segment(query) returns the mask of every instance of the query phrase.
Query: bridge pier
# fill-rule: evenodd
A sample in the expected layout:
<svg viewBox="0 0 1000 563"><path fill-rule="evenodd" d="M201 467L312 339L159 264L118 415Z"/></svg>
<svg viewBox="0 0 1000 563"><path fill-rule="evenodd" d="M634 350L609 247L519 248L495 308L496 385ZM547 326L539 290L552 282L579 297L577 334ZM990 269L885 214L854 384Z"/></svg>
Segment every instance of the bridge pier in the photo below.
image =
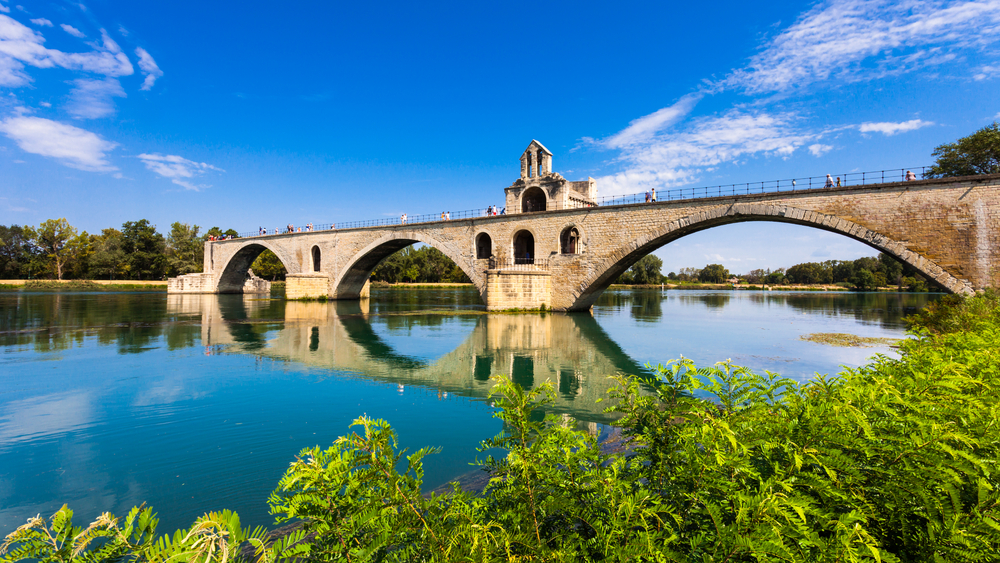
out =
<svg viewBox="0 0 1000 563"><path fill-rule="evenodd" d="M529 270L525 269L517 270L492 269L486 271L486 279L484 299L488 311L497 311L513 309L539 309L543 307L550 308L552 304L552 281L550 272L539 270Z"/></svg>

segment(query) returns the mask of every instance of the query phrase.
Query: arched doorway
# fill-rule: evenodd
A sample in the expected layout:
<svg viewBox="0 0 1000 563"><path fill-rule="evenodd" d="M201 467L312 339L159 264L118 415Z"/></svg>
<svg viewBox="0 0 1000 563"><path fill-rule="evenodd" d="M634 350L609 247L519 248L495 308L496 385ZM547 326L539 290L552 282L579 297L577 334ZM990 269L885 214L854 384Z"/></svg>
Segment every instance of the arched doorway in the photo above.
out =
<svg viewBox="0 0 1000 563"><path fill-rule="evenodd" d="M579 251L579 241L580 237L578 229L575 227L567 227L562 233L560 237L560 248L562 254L577 254Z"/></svg>
<svg viewBox="0 0 1000 563"><path fill-rule="evenodd" d="M530 231L523 230L516 233L513 240L513 251L515 264L533 264L535 259L534 238Z"/></svg>
<svg viewBox="0 0 1000 563"><path fill-rule="evenodd" d="M544 211L546 210L546 197L544 191L537 187L532 187L525 191L521 198L522 202L522 207L521 211L524 213Z"/></svg>
<svg viewBox="0 0 1000 563"><path fill-rule="evenodd" d="M476 244L476 255L477 259L488 259L493 254L491 237L486 233L482 233L477 237Z"/></svg>
<svg viewBox="0 0 1000 563"><path fill-rule="evenodd" d="M318 273L321 269L321 252L318 246L313 246L312 251L313 271Z"/></svg>

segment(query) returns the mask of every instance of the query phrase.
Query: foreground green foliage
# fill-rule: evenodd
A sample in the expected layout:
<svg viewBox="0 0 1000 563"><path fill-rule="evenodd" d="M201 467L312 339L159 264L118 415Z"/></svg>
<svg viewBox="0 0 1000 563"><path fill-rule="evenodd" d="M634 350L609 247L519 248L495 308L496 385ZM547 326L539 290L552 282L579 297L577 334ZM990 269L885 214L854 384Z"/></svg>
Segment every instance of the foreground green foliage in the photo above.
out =
<svg viewBox="0 0 1000 563"><path fill-rule="evenodd" d="M735 561L995 561L1000 545L1000 497L996 464L1000 450L1000 307L995 293L971 299L955 298L913 320L915 337L901 343L902 359L878 357L862 368L801 383L723 363L699 370L686 359L658 367L658 381L644 382L621 376L610 401L630 446L626 454L603 454L596 438L562 418L537 416L553 398L550 383L527 392L506 378L496 379L495 400L505 431L481 446L489 455L480 464L492 478L480 496L455 488L447 494L422 495L423 458L436 451L427 447L407 456L387 422L363 417L354 422L359 431L338 439L331 447L303 449L268 500L278 522L302 521L300 530L272 544L261 532L245 533L232 513L208 514L187 530L153 541L149 513L135 508L122 528L107 514L85 530L67 530L68 517L60 510L49 529L36 518L7 538L0 561L218 561L241 558L235 547L245 541L259 561Z"/></svg>

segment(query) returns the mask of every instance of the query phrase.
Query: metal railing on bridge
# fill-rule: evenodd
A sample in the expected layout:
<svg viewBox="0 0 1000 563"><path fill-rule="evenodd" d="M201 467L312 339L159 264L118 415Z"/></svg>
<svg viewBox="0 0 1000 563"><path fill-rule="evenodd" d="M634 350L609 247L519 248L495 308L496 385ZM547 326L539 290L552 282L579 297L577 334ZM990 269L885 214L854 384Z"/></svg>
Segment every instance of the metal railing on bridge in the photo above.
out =
<svg viewBox="0 0 1000 563"><path fill-rule="evenodd" d="M655 202L673 201L691 199L773 193L789 193L823 188L880 184L906 181L909 173L911 180L926 179L927 166L856 172L776 180L659 190L655 192ZM486 208L444 212L366 220L329 223L308 223L304 226L284 225L271 230L265 227L238 234L239 238L346 229L398 226L505 215L506 210L495 206ZM579 208L652 203L646 198L650 191L632 194L600 196L591 204L575 202L568 208ZM525 212L533 213L557 210L557 206L543 210ZM513 209L510 214L522 214Z"/></svg>
<svg viewBox="0 0 1000 563"><path fill-rule="evenodd" d="M492 257L488 259L488 268L492 270L515 270L519 271L548 270L548 258L542 258L516 257L513 259Z"/></svg>

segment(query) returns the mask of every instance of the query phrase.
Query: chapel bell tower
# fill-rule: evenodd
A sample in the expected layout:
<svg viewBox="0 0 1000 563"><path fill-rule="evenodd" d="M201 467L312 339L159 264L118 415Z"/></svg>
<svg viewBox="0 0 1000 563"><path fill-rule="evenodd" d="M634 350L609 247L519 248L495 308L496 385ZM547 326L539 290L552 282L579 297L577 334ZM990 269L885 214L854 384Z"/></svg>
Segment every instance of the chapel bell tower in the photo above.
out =
<svg viewBox="0 0 1000 563"><path fill-rule="evenodd" d="M521 166L521 178L525 180L536 178L552 173L552 154L549 150L536 140L533 139L520 158Z"/></svg>

